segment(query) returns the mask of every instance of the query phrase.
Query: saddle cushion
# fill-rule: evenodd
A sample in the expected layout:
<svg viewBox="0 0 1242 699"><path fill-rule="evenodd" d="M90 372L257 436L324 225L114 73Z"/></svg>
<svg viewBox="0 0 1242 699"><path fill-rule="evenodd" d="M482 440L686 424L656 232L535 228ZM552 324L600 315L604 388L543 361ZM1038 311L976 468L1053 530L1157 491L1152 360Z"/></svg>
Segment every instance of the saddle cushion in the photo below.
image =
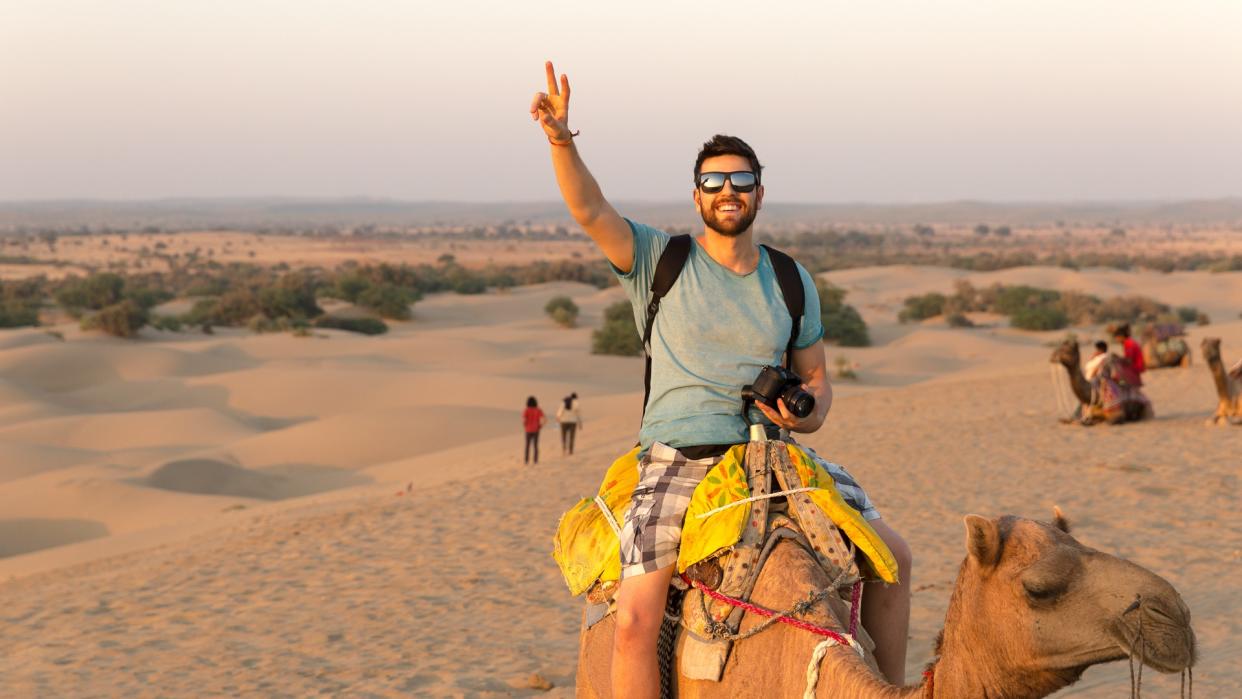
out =
<svg viewBox="0 0 1242 699"><path fill-rule="evenodd" d="M554 540L553 555L573 596L587 591L596 581L618 580L620 576L620 541L611 524L592 498L583 498L562 516ZM609 509L615 522L620 525L629 506L631 496L639 480L638 455L641 447L635 446L632 450L615 460L606 473L598 493Z"/></svg>
<svg viewBox="0 0 1242 699"><path fill-rule="evenodd" d="M750 503L732 504L746 500L751 495L742 463L747 445L743 444L732 447L695 489L685 519L677 567L681 573L694 564L727 550L740 540L751 511ZM553 555L572 594L577 595L587 591L598 581L614 581L620 578L620 541L607 517L592 498L584 498L562 516L554 541ZM867 521L840 496L831 475L796 445L789 444L789 454L804 487L815 488L809 494L814 502L864 554L877 576L889 583L897 580L897 565L891 552ZM639 480L638 457L639 447L635 448L615 461L608 470L598 493L618 525L622 522L633 491Z"/></svg>

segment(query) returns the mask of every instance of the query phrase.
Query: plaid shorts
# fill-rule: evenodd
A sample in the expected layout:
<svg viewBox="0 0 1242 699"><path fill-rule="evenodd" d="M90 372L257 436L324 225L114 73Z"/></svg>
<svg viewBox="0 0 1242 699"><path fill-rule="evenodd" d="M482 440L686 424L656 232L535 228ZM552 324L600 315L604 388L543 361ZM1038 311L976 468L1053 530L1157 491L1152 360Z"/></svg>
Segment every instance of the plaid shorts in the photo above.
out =
<svg viewBox="0 0 1242 699"><path fill-rule="evenodd" d="M674 565L677 560L684 518L696 486L724 455L691 460L675 449L657 441L639 463L640 475L622 526L620 536L621 578L626 578L653 572ZM825 460L808 447L800 447L832 476L839 492L846 502L868 520L879 519L880 515L863 489L844 468Z"/></svg>

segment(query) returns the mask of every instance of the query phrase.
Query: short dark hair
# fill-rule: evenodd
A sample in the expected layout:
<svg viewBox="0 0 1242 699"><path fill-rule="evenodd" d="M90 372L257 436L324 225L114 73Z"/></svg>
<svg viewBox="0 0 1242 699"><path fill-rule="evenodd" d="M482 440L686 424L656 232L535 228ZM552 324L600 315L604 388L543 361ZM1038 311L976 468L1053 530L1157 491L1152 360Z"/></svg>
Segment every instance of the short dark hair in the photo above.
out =
<svg viewBox="0 0 1242 699"><path fill-rule="evenodd" d="M1101 340L1096 342L1095 342L1094 346L1097 351L1103 352L1107 352L1108 348L1108 344L1105 341Z"/></svg>
<svg viewBox="0 0 1242 699"><path fill-rule="evenodd" d="M537 399L533 396L529 396L526 402L527 407L537 407Z"/></svg>
<svg viewBox="0 0 1242 699"><path fill-rule="evenodd" d="M753 149L742 139L732 136L717 134L704 143L697 156L694 168L694 183L697 188L703 162L708 158L725 155L736 155L746 158L749 162L758 182L761 180L762 167Z"/></svg>
<svg viewBox="0 0 1242 699"><path fill-rule="evenodd" d="M1127 322L1119 325L1114 329L1113 334L1114 337L1120 337L1127 338L1131 337L1130 325Z"/></svg>

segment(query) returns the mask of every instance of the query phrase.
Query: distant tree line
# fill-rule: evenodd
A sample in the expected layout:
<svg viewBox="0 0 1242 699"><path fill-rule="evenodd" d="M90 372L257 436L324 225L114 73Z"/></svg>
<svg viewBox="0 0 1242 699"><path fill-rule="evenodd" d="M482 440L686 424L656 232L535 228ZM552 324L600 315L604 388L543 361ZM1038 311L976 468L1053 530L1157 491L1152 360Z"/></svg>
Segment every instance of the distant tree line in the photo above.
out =
<svg viewBox="0 0 1242 699"><path fill-rule="evenodd" d="M313 268L292 270L285 264L268 267L247 263L194 259L180 261L169 259L169 271L133 273L100 271L55 281L40 277L20 281L0 282L0 327L34 326L39 324L39 311L49 302L60 306L87 329L98 329L120 337L133 337L143 326L175 331L190 325L208 332L213 326L248 327L258 332L304 330L312 326L339 328L372 334L388 329L380 319L342 319L325 316L318 300L339 299L369 310L382 319L405 320L411 317L411 306L429 293L449 292L476 294L487 290L553 281L579 281L601 288L617 283L606 262L564 260L471 269L459 265L453 255L444 255L434 264L407 265L346 263L332 270ZM178 315L154 314L151 309L174 298L196 299L190 310Z"/></svg>
<svg viewBox="0 0 1242 699"><path fill-rule="evenodd" d="M1012 248L1022 243L1013 242L1009 226L988 227L985 223L975 227L975 233L981 238L997 238L990 245L996 249L973 252L954 251L952 243L936 244L934 227L920 224L913 227L913 237L898 231L872 232L856 230L829 230L769 236L773 245L792 254L809 270L815 273L861 267L903 264L947 267L975 271L993 271L1025 266L1052 266L1073 269L1100 267L1127 271L1141 269L1163 272L1184 271L1201 271L1218 272L1242 271L1242 254L1224 255L1207 252L1167 253L1156 254L1086 250L1058 250L1042 253Z"/></svg>
<svg viewBox="0 0 1242 699"><path fill-rule="evenodd" d="M1023 285L1008 286L997 284L978 289L965 280L958 280L951 296L935 292L906 298L898 317L900 322L914 322L943 315L951 326L967 326L971 324L964 314L970 312L989 312L1007 316L1013 327L1030 330L1053 330L1067 327L1114 322L1192 322L1206 324L1211 320L1196 308L1187 306L1176 309L1148 297L1137 295L1118 296L1104 299L1077 291L1060 291Z"/></svg>

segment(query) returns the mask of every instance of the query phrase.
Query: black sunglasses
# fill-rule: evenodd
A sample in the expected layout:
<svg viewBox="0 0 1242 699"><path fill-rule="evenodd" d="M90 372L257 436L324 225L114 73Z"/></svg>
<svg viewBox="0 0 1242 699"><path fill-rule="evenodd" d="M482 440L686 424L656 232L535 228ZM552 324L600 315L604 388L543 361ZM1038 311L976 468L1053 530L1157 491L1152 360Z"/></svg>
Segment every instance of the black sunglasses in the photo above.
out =
<svg viewBox="0 0 1242 699"><path fill-rule="evenodd" d="M748 193L755 189L758 182L755 173L748 171L739 171L735 172L702 172L698 177L697 186L702 192L712 194L722 191L726 180L730 182L734 191L741 193Z"/></svg>

